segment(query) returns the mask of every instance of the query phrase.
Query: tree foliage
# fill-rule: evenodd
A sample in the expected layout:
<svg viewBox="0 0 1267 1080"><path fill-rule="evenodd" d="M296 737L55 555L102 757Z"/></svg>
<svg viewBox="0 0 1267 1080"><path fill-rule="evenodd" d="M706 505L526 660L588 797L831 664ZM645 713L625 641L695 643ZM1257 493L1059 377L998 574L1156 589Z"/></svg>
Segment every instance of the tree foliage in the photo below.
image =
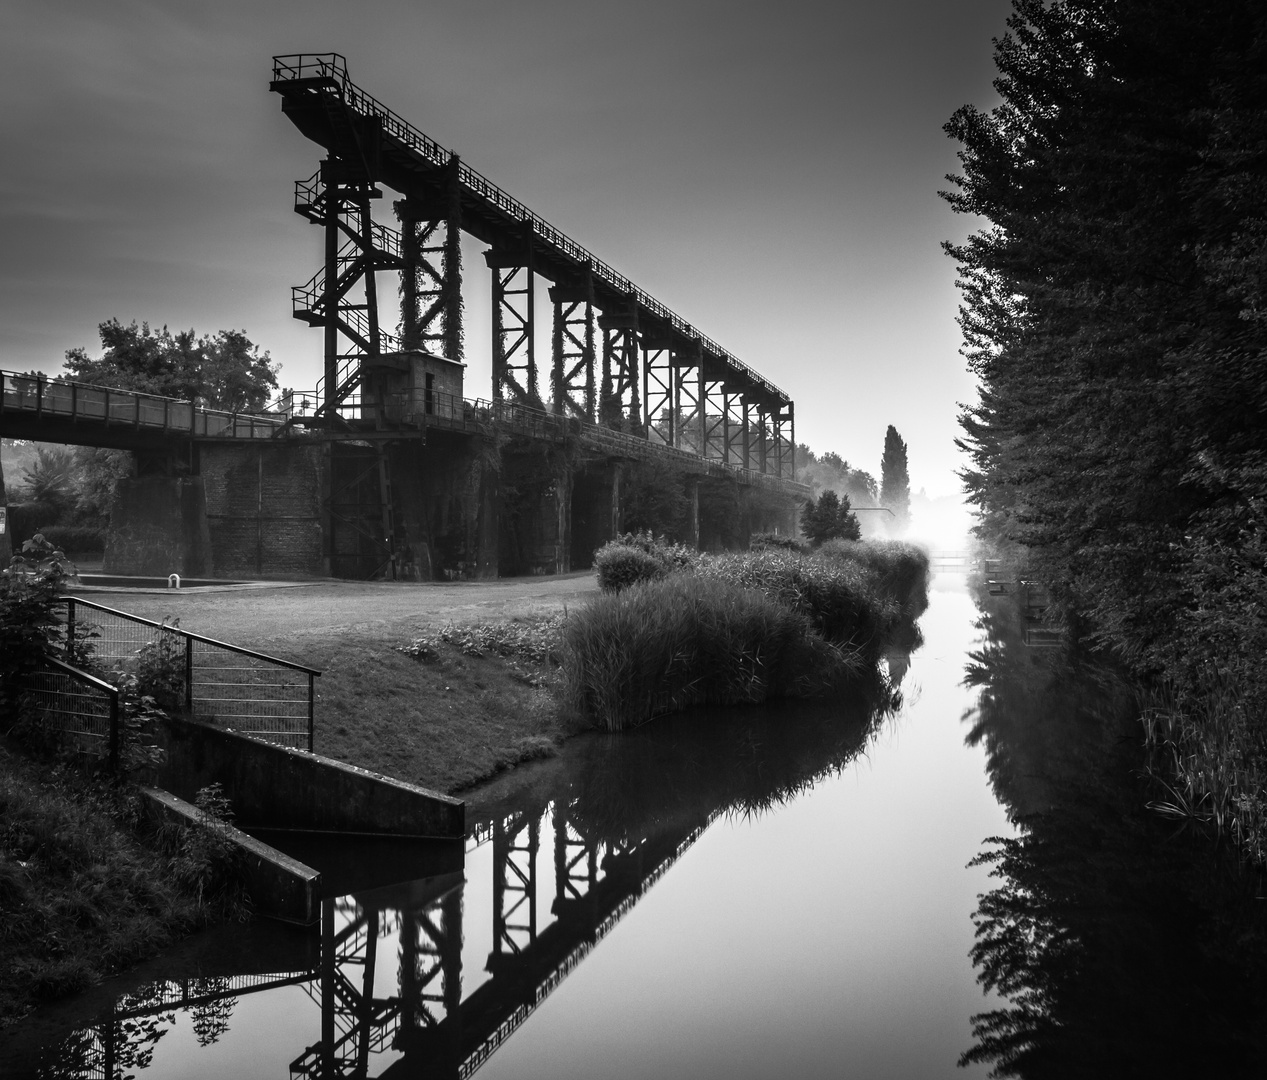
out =
<svg viewBox="0 0 1267 1080"><path fill-rule="evenodd" d="M796 467L798 480L810 486L815 495L829 488L848 497L852 505L870 507L877 505L878 490L874 477L865 471L853 467L837 453L831 451L818 456L805 444L799 444L796 449Z"/></svg>
<svg viewBox="0 0 1267 1080"><path fill-rule="evenodd" d="M880 505L893 511L896 527L901 531L909 524L910 512L910 491L906 444L893 425L889 425L886 432L881 464Z"/></svg>
<svg viewBox="0 0 1267 1080"><path fill-rule="evenodd" d="M860 526L856 516L852 511L848 496L838 496L834 490L826 490L817 501L810 499L802 511L801 524L802 533L816 547L830 539L860 540Z"/></svg>
<svg viewBox="0 0 1267 1080"><path fill-rule="evenodd" d="M1141 669L1180 672L1211 665L1248 667L1267 645L1264 538L1267 534L1267 307L1267 9L1257 0L1229 0L1212 6L1177 0L1015 0L1008 34L996 44L1000 104L988 114L968 105L953 114L946 131L961 142L962 170L945 196L955 210L985 219L987 225L963 243L945 245L959 264L965 356L981 384L980 398L960 417L971 465L963 476L987 537L1025 545L1038 570L1093 620L1102 638Z"/></svg>
<svg viewBox="0 0 1267 1080"><path fill-rule="evenodd" d="M165 325L160 331L152 331L148 323L123 325L115 318L99 324L103 354L94 360L82 347L68 350L64 367L69 378L115 388L145 392L195 402L206 407L237 411L263 409L277 388L277 365L271 361L268 352L261 353L242 331L224 329L211 336L196 337L193 329L172 334Z"/></svg>

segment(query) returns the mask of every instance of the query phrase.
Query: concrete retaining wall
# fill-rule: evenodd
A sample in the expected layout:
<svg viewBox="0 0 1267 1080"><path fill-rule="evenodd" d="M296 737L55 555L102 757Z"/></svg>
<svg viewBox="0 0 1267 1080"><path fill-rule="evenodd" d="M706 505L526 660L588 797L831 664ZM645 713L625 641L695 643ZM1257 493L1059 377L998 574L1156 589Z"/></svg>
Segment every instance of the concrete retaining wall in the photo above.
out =
<svg viewBox="0 0 1267 1080"><path fill-rule="evenodd" d="M200 788L220 782L233 807L236 823L245 829L261 828L422 838L459 838L464 835L465 807L459 800L324 757L263 742L199 722L172 718L165 723L162 739L167 758L158 775L158 785L190 801Z"/></svg>
<svg viewBox="0 0 1267 1080"><path fill-rule="evenodd" d="M304 925L316 924L320 914L320 876L317 871L263 842L231 826L217 825L242 854L242 877L253 906L260 914ZM160 824L174 824L195 828L206 827L198 808L166 791L155 788L142 788L141 793L150 817Z"/></svg>

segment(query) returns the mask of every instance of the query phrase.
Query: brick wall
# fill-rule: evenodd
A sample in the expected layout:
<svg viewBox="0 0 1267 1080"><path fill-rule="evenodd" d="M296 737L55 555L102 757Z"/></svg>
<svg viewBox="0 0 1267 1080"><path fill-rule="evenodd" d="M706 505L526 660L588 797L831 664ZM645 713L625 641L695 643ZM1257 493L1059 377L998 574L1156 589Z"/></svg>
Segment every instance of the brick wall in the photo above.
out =
<svg viewBox="0 0 1267 1080"><path fill-rule="evenodd" d="M201 449L200 469L206 494L207 516L213 560L219 576L238 576L288 578L324 575L321 496L325 464L322 447L289 443L280 445L204 445Z"/></svg>

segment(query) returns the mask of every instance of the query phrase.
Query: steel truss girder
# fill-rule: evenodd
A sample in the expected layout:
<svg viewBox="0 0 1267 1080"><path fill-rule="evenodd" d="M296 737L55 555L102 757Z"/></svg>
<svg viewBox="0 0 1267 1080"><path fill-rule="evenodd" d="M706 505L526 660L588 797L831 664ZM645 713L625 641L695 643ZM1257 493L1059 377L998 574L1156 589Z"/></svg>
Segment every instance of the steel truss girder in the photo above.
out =
<svg viewBox="0 0 1267 1080"><path fill-rule="evenodd" d="M508 955L518 956L535 942L537 935L537 866L540 820L536 815L519 814L495 822L493 841L494 861L494 952L490 960L490 970L496 958Z"/></svg>
<svg viewBox="0 0 1267 1080"><path fill-rule="evenodd" d="M410 351L429 351L460 363L464 354L461 241L462 223L458 158L453 154L448 165L442 191L438 195L425 198L408 197L397 202L394 207L402 228L401 317L400 329L403 348Z"/></svg>
<svg viewBox="0 0 1267 1080"><path fill-rule="evenodd" d="M643 400L645 409L646 437L651 441L674 447L679 445L679 420L675 406L675 373L670 342L662 338L644 335L642 340L643 358Z"/></svg>
<svg viewBox="0 0 1267 1080"><path fill-rule="evenodd" d="M594 310L592 281L587 273L586 280L579 286L554 286L548 291L553 305L552 363L551 387L552 411L557 415L570 415L592 422L596 415L595 343Z"/></svg>
<svg viewBox="0 0 1267 1080"><path fill-rule="evenodd" d="M486 252L485 259L492 272L492 366L494 400L508 399L516 403L541 407L535 352L535 275L533 265L531 224L528 223L524 244L513 249L493 249Z"/></svg>
<svg viewBox="0 0 1267 1080"><path fill-rule="evenodd" d="M744 394L725 387L723 391L724 436L725 448L724 460L727 464L745 467L748 459L749 425L749 405Z"/></svg>
<svg viewBox="0 0 1267 1080"><path fill-rule="evenodd" d="M603 333L602 378L599 399L599 422L618 430L639 431L642 427L640 396L638 317L636 303L631 299L627 303L613 306L613 310L604 310L598 321Z"/></svg>
<svg viewBox="0 0 1267 1080"><path fill-rule="evenodd" d="M726 459L727 442L725 384L723 380L700 375L700 398L702 405L703 425L702 456L707 460L722 461Z"/></svg>

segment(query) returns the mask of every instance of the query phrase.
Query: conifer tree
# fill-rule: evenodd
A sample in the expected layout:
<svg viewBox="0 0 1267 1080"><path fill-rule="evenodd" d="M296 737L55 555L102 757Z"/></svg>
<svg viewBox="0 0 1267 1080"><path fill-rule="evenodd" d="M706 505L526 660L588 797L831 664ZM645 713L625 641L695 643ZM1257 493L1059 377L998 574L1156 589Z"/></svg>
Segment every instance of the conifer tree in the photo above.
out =
<svg viewBox="0 0 1267 1080"><path fill-rule="evenodd" d="M910 493L907 457L907 446L893 425L889 425L886 433L881 465L881 480L880 505L893 511L896 531L904 531L909 524L910 506Z"/></svg>

